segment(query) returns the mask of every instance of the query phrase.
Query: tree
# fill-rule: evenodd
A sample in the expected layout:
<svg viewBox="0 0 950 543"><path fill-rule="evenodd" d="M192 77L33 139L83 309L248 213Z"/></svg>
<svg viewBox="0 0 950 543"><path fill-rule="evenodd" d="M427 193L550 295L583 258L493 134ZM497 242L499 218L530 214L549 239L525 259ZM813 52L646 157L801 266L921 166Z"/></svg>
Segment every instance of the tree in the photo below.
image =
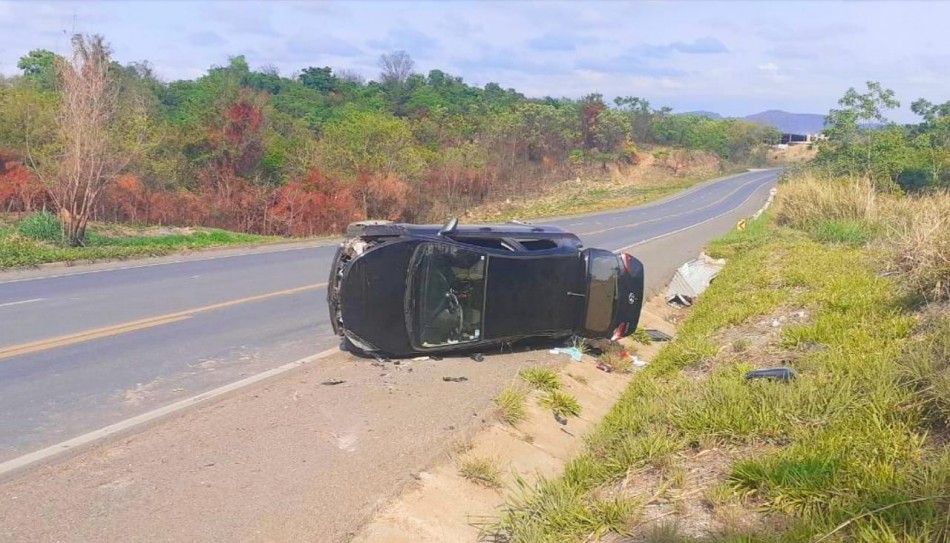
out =
<svg viewBox="0 0 950 543"><path fill-rule="evenodd" d="M415 64L413 60L407 52L402 50L398 50L388 54L384 54L380 56L378 63L381 70L380 77L380 82L385 85L391 85L400 84L406 82L413 71Z"/></svg>
<svg viewBox="0 0 950 543"><path fill-rule="evenodd" d="M323 94L327 94L336 90L338 83L338 79L333 73L332 68L328 67L317 68L313 67L307 67L298 77L299 81L305 86L315 89Z"/></svg>
<svg viewBox="0 0 950 543"><path fill-rule="evenodd" d="M17 67L22 70L25 77L39 85L42 90L51 90L55 88L56 80L56 64L63 59L51 51L41 49L31 51L26 55L20 58L18 62Z"/></svg>
<svg viewBox="0 0 950 543"><path fill-rule="evenodd" d="M43 178L63 221L65 238L71 245L82 245L88 221L102 193L130 161L135 142L125 139L134 135L141 126L141 119L134 115L120 119L117 79L111 69L110 51L101 36L85 36L77 34L72 38L73 54L70 61L57 62L57 74L62 90L57 123L60 151L50 172Z"/></svg>
<svg viewBox="0 0 950 543"><path fill-rule="evenodd" d="M874 139L879 129L889 124L884 112L901 106L892 90L883 88L880 83L867 81L867 93L860 93L851 87L839 101L840 109L832 109L827 118L825 131L829 138L829 143L825 145L823 160L835 162L850 175L861 175L869 179L873 179L875 170Z"/></svg>
<svg viewBox="0 0 950 543"><path fill-rule="evenodd" d="M924 155L929 171L928 179L926 185L943 185L950 184L947 179L950 168L950 101L939 104L934 104L924 99L919 99L911 104L911 110L921 118L922 122L913 141L913 145Z"/></svg>

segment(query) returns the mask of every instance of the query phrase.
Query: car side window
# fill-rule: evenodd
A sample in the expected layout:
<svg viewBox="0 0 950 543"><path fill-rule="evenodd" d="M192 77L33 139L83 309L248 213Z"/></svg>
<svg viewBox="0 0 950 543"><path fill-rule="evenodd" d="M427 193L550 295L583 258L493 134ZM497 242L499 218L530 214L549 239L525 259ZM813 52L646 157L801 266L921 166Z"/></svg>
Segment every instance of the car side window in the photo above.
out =
<svg viewBox="0 0 950 543"><path fill-rule="evenodd" d="M418 330L418 339L422 347L428 348L476 341L481 338L485 285L486 256L477 252L445 244L427 243L419 247L414 276Z"/></svg>

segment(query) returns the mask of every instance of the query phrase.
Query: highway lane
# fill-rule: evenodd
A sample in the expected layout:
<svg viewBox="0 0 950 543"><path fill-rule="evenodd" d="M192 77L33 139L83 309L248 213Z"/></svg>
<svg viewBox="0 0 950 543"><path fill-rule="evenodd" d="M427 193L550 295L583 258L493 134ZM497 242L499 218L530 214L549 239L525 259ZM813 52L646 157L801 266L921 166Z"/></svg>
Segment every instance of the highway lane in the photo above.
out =
<svg viewBox="0 0 950 543"><path fill-rule="evenodd" d="M136 267L117 265L120 269L5 282L0 274L0 457L2 461L317 352L335 344L326 315L323 286L336 244L306 248ZM616 250L693 227L707 239L722 232L701 227L753 200L765 200L765 189L776 181L777 170L745 173L693 189L671 199L633 209L547 221L577 232L587 245ZM668 278L651 270L670 269L673 250L647 260L648 281L653 289ZM51 340L92 330L98 333L65 341ZM32 344L31 348L10 352L10 348ZM119 330L114 327L132 322L137 324Z"/></svg>

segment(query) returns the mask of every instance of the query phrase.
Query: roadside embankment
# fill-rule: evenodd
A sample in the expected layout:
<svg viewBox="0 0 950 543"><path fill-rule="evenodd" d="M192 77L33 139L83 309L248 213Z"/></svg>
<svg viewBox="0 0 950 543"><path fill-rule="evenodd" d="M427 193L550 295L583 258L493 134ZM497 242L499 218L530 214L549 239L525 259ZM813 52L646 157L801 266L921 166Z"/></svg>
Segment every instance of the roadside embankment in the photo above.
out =
<svg viewBox="0 0 950 543"><path fill-rule="evenodd" d="M948 211L945 196L903 199L879 194L859 183L805 178L781 186L776 210L742 231L712 243L711 252L730 261L679 328L676 338L631 380L625 392L558 479L545 480L510 500L488 532L502 540L516 542L590 540L610 533L630 541L942 541L950 537L950 455L947 426L950 421L950 312L947 305L945 230L932 229L932 221ZM792 380L746 379L749 370L787 367L797 374ZM883 199L894 199L883 207L873 205Z"/></svg>

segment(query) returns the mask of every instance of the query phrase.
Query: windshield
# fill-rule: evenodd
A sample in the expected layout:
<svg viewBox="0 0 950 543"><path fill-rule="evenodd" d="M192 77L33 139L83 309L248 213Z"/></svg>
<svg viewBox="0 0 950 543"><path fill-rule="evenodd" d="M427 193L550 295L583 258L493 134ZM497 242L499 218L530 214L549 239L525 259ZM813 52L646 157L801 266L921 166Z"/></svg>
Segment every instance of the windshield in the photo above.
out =
<svg viewBox="0 0 950 543"><path fill-rule="evenodd" d="M420 246L414 273L417 320L416 336L421 347L433 347L477 341L481 336L484 301L486 257L473 251L442 244L428 243Z"/></svg>
<svg viewBox="0 0 950 543"><path fill-rule="evenodd" d="M617 289L618 260L614 254L605 252L605 254L592 254L589 266L589 286L585 326L586 330L593 332L609 332L613 322Z"/></svg>

